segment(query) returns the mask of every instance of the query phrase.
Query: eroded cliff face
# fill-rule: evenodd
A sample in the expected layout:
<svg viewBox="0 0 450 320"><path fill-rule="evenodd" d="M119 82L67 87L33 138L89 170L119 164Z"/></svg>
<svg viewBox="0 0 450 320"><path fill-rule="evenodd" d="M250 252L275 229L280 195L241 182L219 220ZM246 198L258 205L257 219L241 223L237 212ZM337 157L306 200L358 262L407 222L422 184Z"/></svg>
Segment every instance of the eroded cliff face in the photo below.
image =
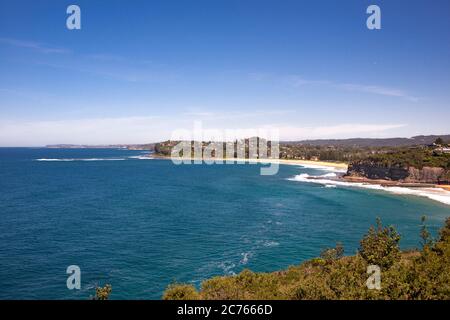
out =
<svg viewBox="0 0 450 320"><path fill-rule="evenodd" d="M347 176L358 177L363 177L371 179L376 179L393 180L398 181L403 180L407 178L409 174L408 168L396 167L388 167L384 166L371 162L357 162L355 163L351 163L348 167Z"/></svg>
<svg viewBox="0 0 450 320"><path fill-rule="evenodd" d="M439 183L446 179L444 178L446 172L443 168L433 167L423 167L422 169L418 169L410 166L408 170L409 174L405 181L406 182L412 182L435 183Z"/></svg>
<svg viewBox="0 0 450 320"><path fill-rule="evenodd" d="M346 175L352 177L362 177L370 179L378 179L412 183L428 183L433 184L444 183L448 181L447 177L448 173L445 169L437 167L424 167L420 169L412 167L385 166L371 162L358 162L350 164Z"/></svg>

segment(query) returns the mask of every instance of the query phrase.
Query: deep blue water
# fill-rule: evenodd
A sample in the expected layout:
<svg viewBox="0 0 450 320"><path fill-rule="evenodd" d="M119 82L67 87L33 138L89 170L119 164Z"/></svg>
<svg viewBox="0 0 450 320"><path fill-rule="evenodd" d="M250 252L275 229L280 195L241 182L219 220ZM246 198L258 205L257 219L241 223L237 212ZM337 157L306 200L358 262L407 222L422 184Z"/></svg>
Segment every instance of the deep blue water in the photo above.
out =
<svg viewBox="0 0 450 320"><path fill-rule="evenodd" d="M259 165L173 165L169 160L141 160L128 157L141 155L140 151L88 149L76 150L17 148L0 148L0 299L85 299L94 293L94 285L113 284L112 299L159 299L165 287L172 281L198 283L211 276L236 273L247 267L255 271L274 271L319 255L321 250L340 241L345 245L346 254L354 254L362 236L379 215L386 224L394 224L402 235L402 248L419 247L420 217L426 213L431 229L436 232L450 212L450 207L424 198L394 195L379 191L341 187L333 188L287 180L298 173L317 174L317 170L283 165L276 176L259 176ZM66 287L66 268L70 265L79 265L82 273L82 289L70 291ZM41 159L126 159L121 161L35 161Z"/></svg>

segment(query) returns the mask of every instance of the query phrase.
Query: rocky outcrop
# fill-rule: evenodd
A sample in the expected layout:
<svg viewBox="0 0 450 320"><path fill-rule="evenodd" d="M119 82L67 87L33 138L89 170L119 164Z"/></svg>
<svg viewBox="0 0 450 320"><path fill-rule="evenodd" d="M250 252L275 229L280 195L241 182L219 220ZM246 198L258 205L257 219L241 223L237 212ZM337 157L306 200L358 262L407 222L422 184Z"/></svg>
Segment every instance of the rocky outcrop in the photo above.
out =
<svg viewBox="0 0 450 320"><path fill-rule="evenodd" d="M413 167L387 166L373 162L361 161L349 164L346 176L351 177L361 177L371 179L375 179L395 181L409 183L424 183L431 184L448 183L448 173L444 168L436 167L424 167L420 169Z"/></svg>
<svg viewBox="0 0 450 320"><path fill-rule="evenodd" d="M418 169L413 167L409 167L408 170L409 175L405 180L405 182L412 182L433 183L437 183L444 182L445 178L445 173L446 173L445 169L436 167L423 167L422 169Z"/></svg>
<svg viewBox="0 0 450 320"><path fill-rule="evenodd" d="M409 176L409 172L407 168L399 167L389 167L385 166L372 162L364 162L359 162L349 163L348 170L346 176L358 177L362 177L370 179L379 179L400 181L405 179Z"/></svg>

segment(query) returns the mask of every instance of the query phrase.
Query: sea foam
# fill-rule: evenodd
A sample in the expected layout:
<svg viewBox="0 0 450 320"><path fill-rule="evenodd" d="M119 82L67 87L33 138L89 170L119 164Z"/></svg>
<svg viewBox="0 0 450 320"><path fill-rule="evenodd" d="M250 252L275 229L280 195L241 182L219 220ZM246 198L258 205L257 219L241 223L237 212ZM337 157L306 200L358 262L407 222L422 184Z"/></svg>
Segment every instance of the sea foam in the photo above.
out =
<svg viewBox="0 0 450 320"><path fill-rule="evenodd" d="M118 161L127 160L124 158L43 158L39 159L35 159L35 161L39 161L56 162L63 162L82 161Z"/></svg>
<svg viewBox="0 0 450 320"><path fill-rule="evenodd" d="M330 166L326 166L311 164L299 164L299 166L303 167L303 168L320 170L324 171L340 173L346 173L347 171L347 169L334 167Z"/></svg>
<svg viewBox="0 0 450 320"><path fill-rule="evenodd" d="M129 157L128 158L128 159L132 159L145 160L150 160L154 159L154 158L147 156L131 156Z"/></svg>
<svg viewBox="0 0 450 320"><path fill-rule="evenodd" d="M131 156L120 158L45 158L35 159L35 161L50 162L64 162L83 161L122 161L131 159L144 160L150 160L154 158L147 156L139 155L137 156Z"/></svg>
<svg viewBox="0 0 450 320"><path fill-rule="evenodd" d="M450 192L440 188L411 188L407 187L385 186L377 184L373 184L358 182L350 182L333 179L329 179L332 175L337 176L333 173L316 176L312 176L306 173L302 173L287 180L311 183L321 184L329 188L333 186L349 187L366 188L364 189L380 190L399 195L411 195L425 197L445 204L450 205Z"/></svg>

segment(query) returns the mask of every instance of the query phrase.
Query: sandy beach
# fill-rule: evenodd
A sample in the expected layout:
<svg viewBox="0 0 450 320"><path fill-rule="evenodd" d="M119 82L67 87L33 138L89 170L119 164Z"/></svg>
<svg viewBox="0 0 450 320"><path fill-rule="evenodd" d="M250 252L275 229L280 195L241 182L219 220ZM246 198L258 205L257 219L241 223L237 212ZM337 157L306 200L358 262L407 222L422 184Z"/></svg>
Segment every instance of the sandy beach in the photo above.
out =
<svg viewBox="0 0 450 320"><path fill-rule="evenodd" d="M307 166L312 167L327 167L336 169L340 171L347 170L348 164L341 162L316 161L311 160L283 159L251 159L235 158L231 159L221 158L192 158L191 161L200 160L213 160L217 162L225 161L229 161L247 163L255 163L270 164L275 163L287 165ZM156 155L152 154L151 156L155 158L162 159L171 159L171 157L165 156Z"/></svg>

